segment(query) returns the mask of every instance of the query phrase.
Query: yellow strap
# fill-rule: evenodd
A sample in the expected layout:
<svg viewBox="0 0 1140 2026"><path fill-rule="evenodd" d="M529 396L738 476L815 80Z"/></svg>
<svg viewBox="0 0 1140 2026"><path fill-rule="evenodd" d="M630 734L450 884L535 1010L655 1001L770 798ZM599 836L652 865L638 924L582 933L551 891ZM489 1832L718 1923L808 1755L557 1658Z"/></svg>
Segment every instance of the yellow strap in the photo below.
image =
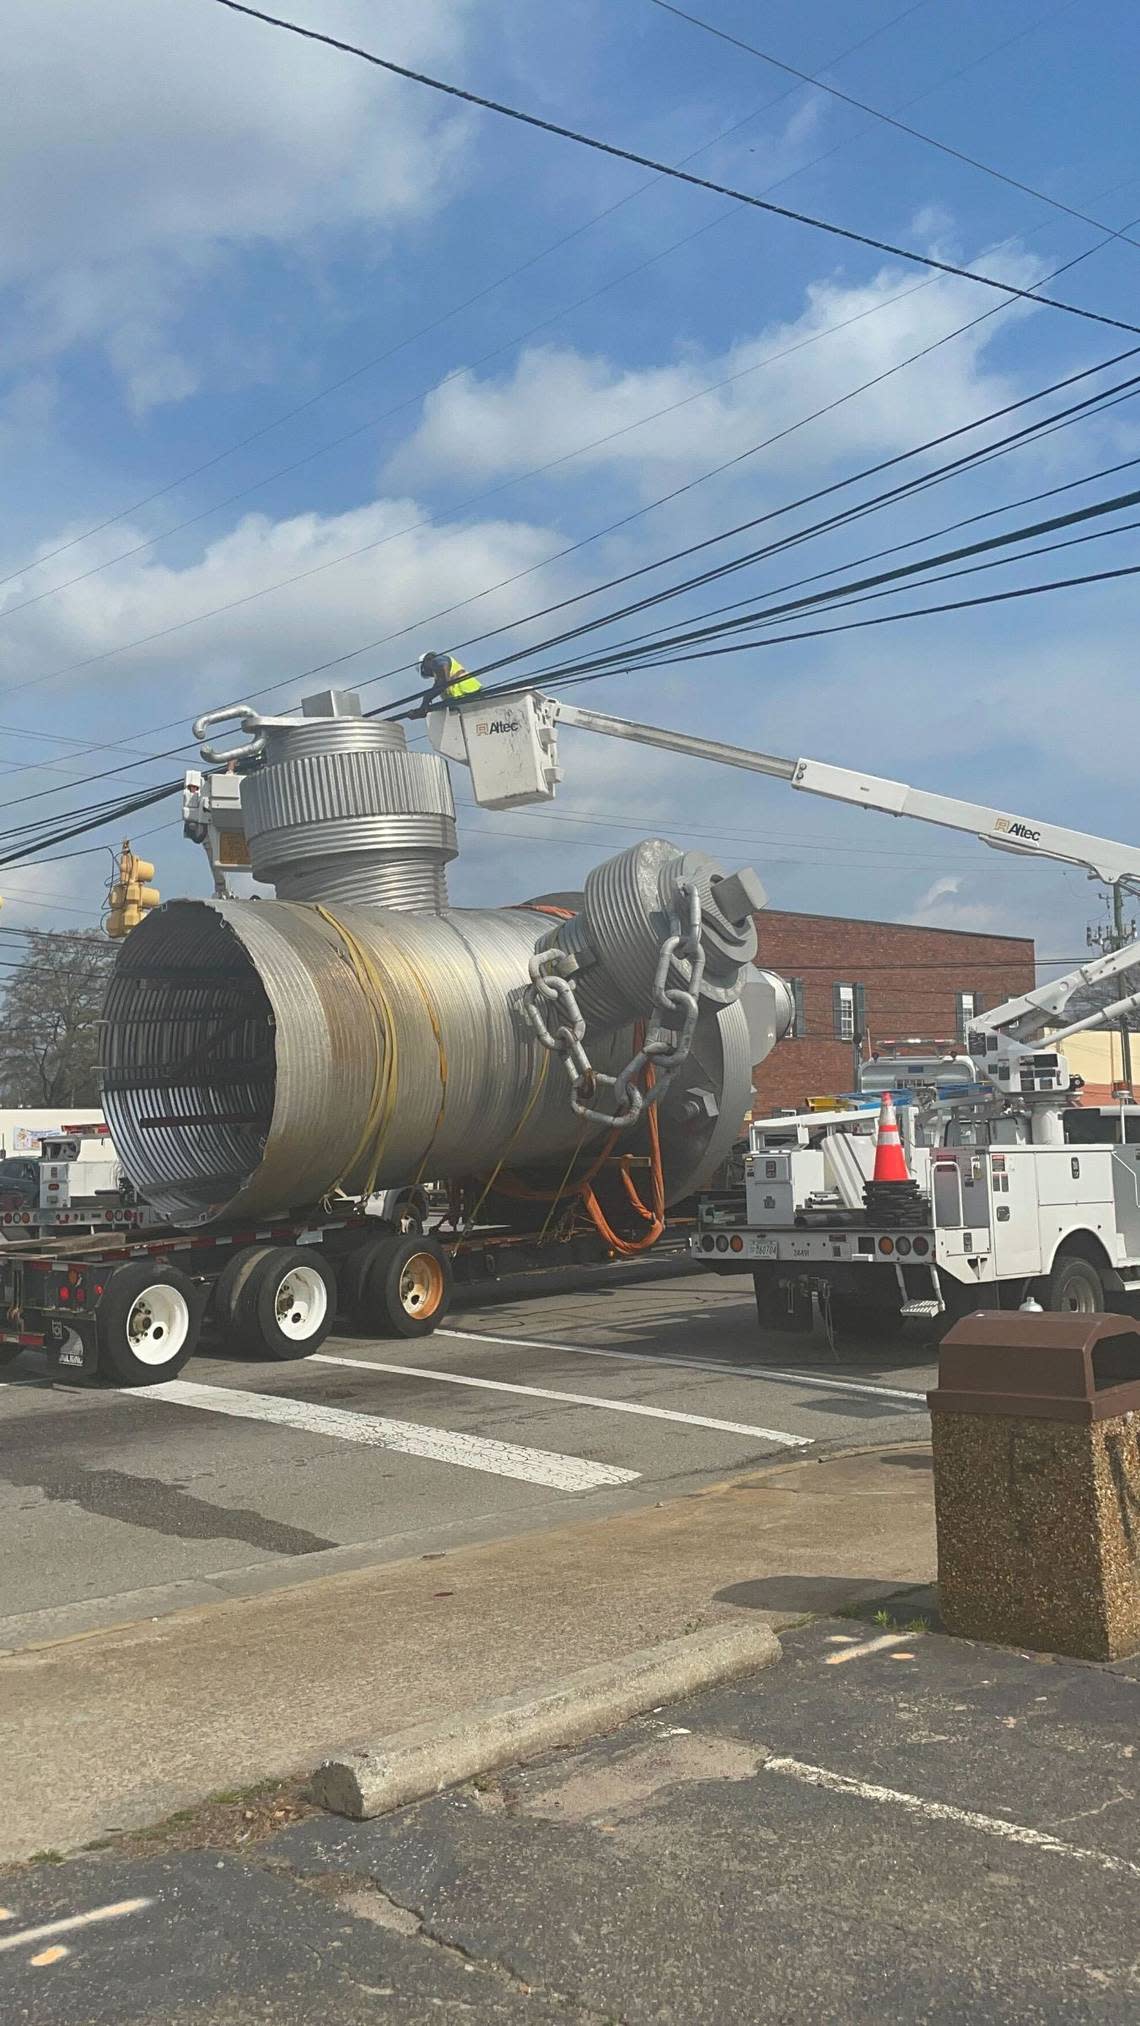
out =
<svg viewBox="0 0 1140 2026"><path fill-rule="evenodd" d="M351 930L326 907L317 903L316 912L339 937L372 1015L375 1045L372 1087L363 1129L352 1156L328 1194L336 1194L372 1148L365 1184L358 1192L362 1199L373 1193L386 1138L394 1111L398 1077L398 1044L395 1023L382 976L370 955Z"/></svg>
<svg viewBox="0 0 1140 2026"><path fill-rule="evenodd" d="M417 1185L423 1178L445 1114L448 1082L448 1060L437 1009L427 986L417 966L408 953L393 942L391 949L404 963L421 997L436 1042L440 1083L440 1096L437 1114L421 1161L412 1182Z"/></svg>

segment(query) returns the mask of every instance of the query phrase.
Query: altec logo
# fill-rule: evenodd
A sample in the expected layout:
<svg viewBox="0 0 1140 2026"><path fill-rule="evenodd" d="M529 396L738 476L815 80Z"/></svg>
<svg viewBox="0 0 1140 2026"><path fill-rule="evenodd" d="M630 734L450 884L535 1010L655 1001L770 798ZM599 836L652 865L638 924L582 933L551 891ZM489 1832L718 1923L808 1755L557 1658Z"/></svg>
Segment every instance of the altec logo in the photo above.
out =
<svg viewBox="0 0 1140 2026"><path fill-rule="evenodd" d="M1041 832L1017 820L1000 817L995 820L995 830L999 833L1007 835L1011 838L1034 844L1040 842Z"/></svg>
<svg viewBox="0 0 1140 2026"><path fill-rule="evenodd" d="M508 734L518 731L520 727L519 720L510 716L482 721L476 725L476 735L495 735Z"/></svg>

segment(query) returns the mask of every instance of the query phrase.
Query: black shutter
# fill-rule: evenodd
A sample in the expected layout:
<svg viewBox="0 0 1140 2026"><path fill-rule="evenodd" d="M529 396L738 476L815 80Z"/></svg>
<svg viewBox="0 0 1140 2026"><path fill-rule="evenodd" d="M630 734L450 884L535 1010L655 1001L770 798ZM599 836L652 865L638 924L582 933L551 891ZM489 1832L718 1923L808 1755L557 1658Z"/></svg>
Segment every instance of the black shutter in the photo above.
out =
<svg viewBox="0 0 1140 2026"><path fill-rule="evenodd" d="M791 984L794 1010L791 1034L792 1038L804 1038L806 1034L806 1022L803 979L793 978Z"/></svg>
<svg viewBox="0 0 1140 2026"><path fill-rule="evenodd" d="M854 1041L861 1043L866 1034L866 996L865 987L857 982L853 987Z"/></svg>

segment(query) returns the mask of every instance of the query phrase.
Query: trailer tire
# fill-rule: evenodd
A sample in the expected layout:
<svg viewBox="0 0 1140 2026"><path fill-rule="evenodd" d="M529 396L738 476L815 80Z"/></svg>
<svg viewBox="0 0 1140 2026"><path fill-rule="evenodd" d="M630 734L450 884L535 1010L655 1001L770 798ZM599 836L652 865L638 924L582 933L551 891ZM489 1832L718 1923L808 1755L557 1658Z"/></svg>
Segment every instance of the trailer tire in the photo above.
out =
<svg viewBox="0 0 1140 2026"><path fill-rule="evenodd" d="M1107 1304L1103 1279L1096 1265L1083 1255L1075 1252L1062 1252L1056 1257L1049 1277L1046 1306L1051 1312L1097 1314L1105 1312Z"/></svg>
<svg viewBox="0 0 1140 2026"><path fill-rule="evenodd" d="M374 1257L362 1281L357 1315L362 1325L380 1335L415 1338L429 1335L447 1315L452 1294L452 1267L446 1251L435 1237L412 1235L392 1236L376 1242Z"/></svg>
<svg viewBox="0 0 1140 2026"><path fill-rule="evenodd" d="M275 1248L260 1244L240 1248L231 1255L213 1287L210 1308L211 1319L223 1334L239 1332L241 1328L240 1310L243 1293L256 1264Z"/></svg>
<svg viewBox="0 0 1140 2026"><path fill-rule="evenodd" d="M319 1348L331 1329L337 1306L336 1274L330 1262L316 1246L269 1248L252 1264L237 1298L235 1317L237 1332L247 1350L281 1360L305 1357Z"/></svg>
<svg viewBox="0 0 1140 2026"><path fill-rule="evenodd" d="M384 1236L369 1238L358 1244L341 1261L339 1277L340 1309L355 1325L368 1326L371 1320L371 1305L365 1291L369 1275L378 1260L388 1261L393 1241L409 1234L388 1231Z"/></svg>
<svg viewBox="0 0 1140 2026"><path fill-rule="evenodd" d="M139 1259L120 1266L108 1280L95 1312L100 1369L127 1386L157 1384L176 1375L196 1349L202 1308L193 1281L175 1267Z"/></svg>

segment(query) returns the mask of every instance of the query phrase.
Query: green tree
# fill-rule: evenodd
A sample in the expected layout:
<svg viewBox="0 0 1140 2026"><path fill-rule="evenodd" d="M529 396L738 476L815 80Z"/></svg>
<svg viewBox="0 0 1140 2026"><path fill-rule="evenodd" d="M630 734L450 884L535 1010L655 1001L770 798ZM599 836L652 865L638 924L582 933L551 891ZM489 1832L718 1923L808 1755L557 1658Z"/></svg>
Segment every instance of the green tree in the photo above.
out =
<svg viewBox="0 0 1140 2026"><path fill-rule="evenodd" d="M5 1104L91 1107L99 1104L99 1019L114 951L101 937L64 931L37 931L30 934L24 955L6 990L0 1027L0 1088Z"/></svg>

